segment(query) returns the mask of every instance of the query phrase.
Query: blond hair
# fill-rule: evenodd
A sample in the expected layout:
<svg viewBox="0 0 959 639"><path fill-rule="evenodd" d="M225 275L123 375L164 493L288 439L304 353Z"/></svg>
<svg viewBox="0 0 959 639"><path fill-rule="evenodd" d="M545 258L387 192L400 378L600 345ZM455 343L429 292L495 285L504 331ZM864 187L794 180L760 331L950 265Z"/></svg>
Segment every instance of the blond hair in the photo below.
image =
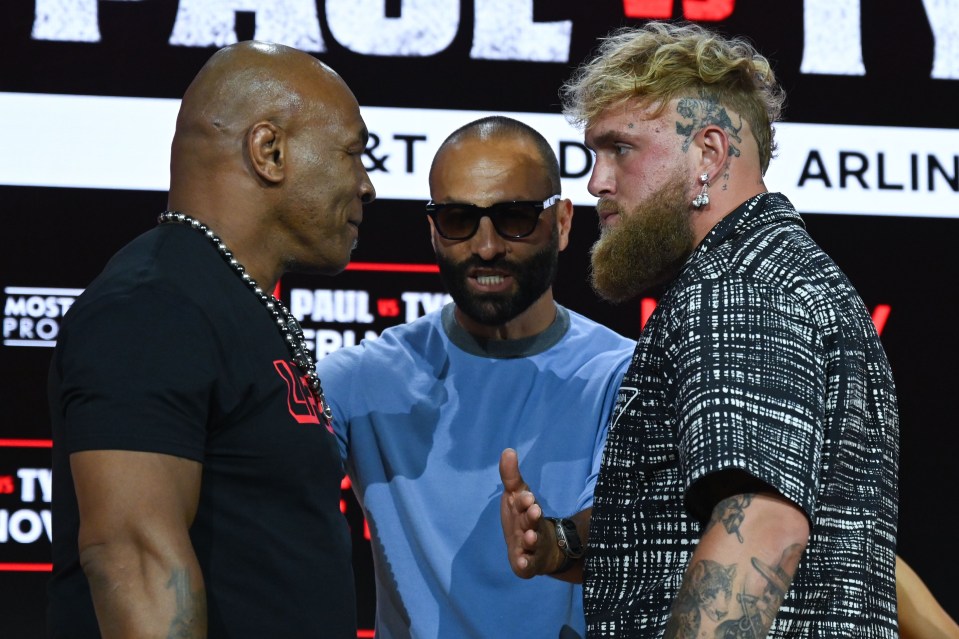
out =
<svg viewBox="0 0 959 639"><path fill-rule="evenodd" d="M564 113L570 122L581 127L587 126L609 106L635 97L649 105L658 105L657 117L673 98L690 97L711 100L737 113L748 122L758 145L761 169L764 174L775 151L773 123L780 118L785 95L777 82L769 61L750 44L741 38L725 38L694 24L679 25L652 21L640 28L624 28L613 32L602 40L595 57L579 67L560 91Z"/></svg>

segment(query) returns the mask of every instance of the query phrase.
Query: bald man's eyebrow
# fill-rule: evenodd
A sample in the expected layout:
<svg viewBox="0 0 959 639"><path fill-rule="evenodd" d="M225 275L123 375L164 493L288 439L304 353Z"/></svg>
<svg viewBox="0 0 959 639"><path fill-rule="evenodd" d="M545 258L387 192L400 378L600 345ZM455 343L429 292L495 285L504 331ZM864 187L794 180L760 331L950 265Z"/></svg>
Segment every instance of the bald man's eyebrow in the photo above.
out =
<svg viewBox="0 0 959 639"><path fill-rule="evenodd" d="M369 142L369 134L368 130L365 125L360 132L360 137L362 141L364 150Z"/></svg>

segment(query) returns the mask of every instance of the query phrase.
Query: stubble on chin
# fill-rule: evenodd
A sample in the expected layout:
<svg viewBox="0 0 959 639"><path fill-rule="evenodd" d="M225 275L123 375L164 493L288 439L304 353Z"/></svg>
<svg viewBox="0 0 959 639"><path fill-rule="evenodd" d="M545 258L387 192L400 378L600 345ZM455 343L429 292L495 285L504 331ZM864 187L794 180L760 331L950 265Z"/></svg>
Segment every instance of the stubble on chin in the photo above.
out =
<svg viewBox="0 0 959 639"><path fill-rule="evenodd" d="M619 303L633 298L652 287L669 281L676 275L692 250L693 233L690 224L691 209L685 184L682 175L678 175L630 211L619 210L619 222L616 226L603 228L600 236L591 249L590 283L597 294L608 301Z"/></svg>
<svg viewBox="0 0 959 639"><path fill-rule="evenodd" d="M549 241L536 252L520 262L510 262L502 258L487 262L474 255L458 263L438 252L437 257L441 278L458 308L468 317L478 323L487 326L502 326L524 312L551 287L558 269L558 230L554 225ZM472 292L467 284L469 269L483 266L499 268L510 274L516 283L515 290L509 293L479 294Z"/></svg>

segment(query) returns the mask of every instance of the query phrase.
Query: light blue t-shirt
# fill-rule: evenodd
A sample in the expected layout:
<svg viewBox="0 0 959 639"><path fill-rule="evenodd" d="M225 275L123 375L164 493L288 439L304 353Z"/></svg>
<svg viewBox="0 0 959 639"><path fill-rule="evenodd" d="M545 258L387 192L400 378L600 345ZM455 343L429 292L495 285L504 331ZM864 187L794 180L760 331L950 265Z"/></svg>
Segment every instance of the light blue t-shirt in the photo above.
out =
<svg viewBox="0 0 959 639"><path fill-rule="evenodd" d="M453 318L453 304L410 323L390 328L378 338L330 354L318 363L318 372L334 415L334 427L350 478L370 526L376 576L378 637L384 638L539 637L548 638L584 636L581 588L546 576L523 581L509 567L499 514L502 485L498 470L499 455L507 446L517 449L521 471L547 516L568 516L590 507L612 405L635 343L559 305L555 322L542 334L521 340L483 342L466 333Z"/></svg>

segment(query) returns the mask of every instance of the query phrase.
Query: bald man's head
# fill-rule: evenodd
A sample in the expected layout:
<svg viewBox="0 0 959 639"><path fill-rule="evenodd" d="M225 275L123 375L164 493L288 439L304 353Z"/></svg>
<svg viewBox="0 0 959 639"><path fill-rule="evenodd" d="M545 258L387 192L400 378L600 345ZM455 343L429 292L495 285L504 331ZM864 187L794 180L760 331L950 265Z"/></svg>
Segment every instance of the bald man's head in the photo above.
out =
<svg viewBox="0 0 959 639"><path fill-rule="evenodd" d="M362 206L376 196L361 159L369 136L356 99L343 80L330 68L308 54L286 46L260 42L244 42L221 49L201 69L182 99L171 151L171 180L168 207L195 216L219 233L232 246L249 245L248 259L267 261L270 275L292 268L303 268L331 274L345 267L362 218Z"/></svg>
<svg viewBox="0 0 959 639"><path fill-rule="evenodd" d="M307 95L317 82L348 91L345 84L333 70L308 54L283 45L259 42L242 42L222 49L213 55L194 79L183 98L178 116L172 151L172 170L176 173L181 155L203 153L205 162L215 161L218 155L243 143L243 138L250 125L259 120L268 120L284 127L290 126L311 96Z"/></svg>
<svg viewBox="0 0 959 639"><path fill-rule="evenodd" d="M484 117L463 125L451 133L443 142L434 157L430 172L431 181L436 168L443 160L448 149L464 141L471 140L484 141L505 139L526 140L532 144L541 162L545 178L549 181L551 193L560 193L561 185L558 161L555 153L547 140L537 131L523 122L504 116L497 115Z"/></svg>

